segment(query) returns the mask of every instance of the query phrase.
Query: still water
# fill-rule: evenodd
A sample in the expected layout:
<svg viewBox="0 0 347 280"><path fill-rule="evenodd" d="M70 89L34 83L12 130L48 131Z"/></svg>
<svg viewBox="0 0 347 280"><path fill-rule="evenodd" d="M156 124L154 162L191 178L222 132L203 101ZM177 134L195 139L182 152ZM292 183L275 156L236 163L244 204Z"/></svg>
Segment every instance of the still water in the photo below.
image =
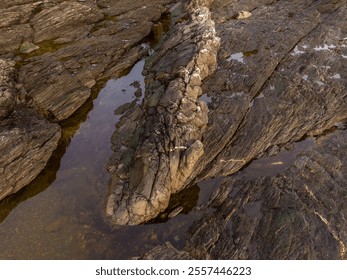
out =
<svg viewBox="0 0 347 280"><path fill-rule="evenodd" d="M0 202L0 259L128 259L142 254L157 245L170 241L177 249L184 248L185 234L194 221L204 216L204 211L196 211L199 206L206 203L211 193L220 185L222 178L207 180L191 187L174 196L169 205L169 209L147 224L130 227L121 226L111 227L104 219L103 213L109 177L105 165L112 152L110 140L120 116L115 114L115 110L120 106L133 101L141 102L138 86L144 94L145 84L142 74L145 60L140 60L124 77L114 80L109 80L99 92L72 117L63 124L63 137L56 152L43 172L28 186L18 193ZM280 153L275 157L255 160L239 173L251 178L278 173L291 164L297 154L313 145L313 140L309 139L295 145L293 151ZM183 211L175 218L168 218L170 211L183 206Z"/></svg>
<svg viewBox="0 0 347 280"><path fill-rule="evenodd" d="M87 104L70 120L62 124L63 130L63 138L51 161L39 177L21 192L6 199L0 203L0 259L124 259L141 254L156 245L166 241L171 241L175 246L179 247L183 245L185 231L194 219L194 214L189 211L198 203L199 195L199 188L195 186L187 190L191 200L185 203L184 208L180 215L168 221L164 213L163 218L149 224L132 227L110 227L103 217L104 201L107 191L108 174L105 165L112 152L110 140L120 116L113 113L119 106L137 99L141 101L134 82L144 91L144 78L141 74L144 66L144 60L140 60L128 74L121 78L108 81L94 100ZM183 203L178 195L170 207L174 208Z"/></svg>

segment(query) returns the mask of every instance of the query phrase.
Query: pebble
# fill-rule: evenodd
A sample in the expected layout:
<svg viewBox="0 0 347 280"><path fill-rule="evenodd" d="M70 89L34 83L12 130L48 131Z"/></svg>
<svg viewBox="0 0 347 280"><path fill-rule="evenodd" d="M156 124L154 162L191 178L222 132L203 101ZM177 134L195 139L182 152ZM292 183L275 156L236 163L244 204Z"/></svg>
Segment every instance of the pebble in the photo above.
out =
<svg viewBox="0 0 347 280"><path fill-rule="evenodd" d="M246 11L242 11L240 12L239 12L236 18L239 19L245 19L251 17L252 15L250 12Z"/></svg>

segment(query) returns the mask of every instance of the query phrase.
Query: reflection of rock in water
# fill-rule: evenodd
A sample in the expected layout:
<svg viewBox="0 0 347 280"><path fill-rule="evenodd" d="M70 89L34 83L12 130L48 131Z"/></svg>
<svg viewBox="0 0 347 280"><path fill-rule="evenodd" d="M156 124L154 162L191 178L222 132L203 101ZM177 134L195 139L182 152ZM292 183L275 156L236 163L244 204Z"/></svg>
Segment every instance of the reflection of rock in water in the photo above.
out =
<svg viewBox="0 0 347 280"><path fill-rule="evenodd" d="M13 192L27 184L45 165L58 140L58 126L50 122L68 118L85 102L103 79L129 73L129 67L147 53L153 54L146 65L147 87L143 103L139 106L144 91L132 80L118 87L131 97L116 113L123 116L112 139L115 152L110 161L109 173L117 173L119 181L113 177L112 185L130 181L130 192L136 188L146 195L165 196L207 178L241 172L225 179L208 204L199 204L210 195L193 191L190 198L175 204L173 199L165 211L167 201L157 206L165 223L152 223L129 228L111 230L100 218L105 191L104 160L109 156L108 143L116 118L112 113L122 103L106 102L106 110L96 111L102 121L106 111L113 118L109 127L106 121L85 124L89 129L80 129L71 142L69 137L75 134L75 129L63 129L63 136L55 156L42 175L23 191L2 201L0 208L1 255L10 258L25 258L34 256L46 258L126 258L143 253L156 245L170 241L179 251L166 244L153 251L152 257L188 258L187 253L200 258L346 258L345 214L346 157L340 149L346 142L344 134L346 113L346 26L344 22L346 12L343 1L252 1L241 3L222 0L185 2L194 13L184 14L176 4L171 19L160 18L170 0L151 1L143 5L143 1L104 1L99 7L91 3L64 1L56 5L28 0L28 4L12 7L12 1L2 1L0 7L3 18L0 24L2 31L0 76L0 139L0 171L3 181L9 175L18 185ZM16 162L19 172L37 172L26 176L5 167L13 154L15 160L31 159L30 152L35 145L34 156L45 155L35 163ZM153 44L172 21L180 32L165 37L154 51ZM129 200L135 219L142 221L143 202ZM217 62L207 47L213 45L214 29L221 41ZM252 11L251 17L236 20L240 11ZM195 219L202 219L190 229L187 242L183 236ZM114 193L117 203L120 194L129 195L124 187ZM142 39L151 33L155 40L146 44ZM23 132L18 145L13 137L19 130ZM167 180L176 181L174 188L165 188ZM209 188L220 183L204 182L198 184ZM94 102L95 110L105 100ZM304 136L308 140L292 145ZM313 144L309 137L319 135ZM60 160L67 146L67 157ZM299 145L314 144L312 149ZM17 34L29 34L24 39ZM198 25L191 26L192 18ZM155 211L147 216L155 216Z"/></svg>

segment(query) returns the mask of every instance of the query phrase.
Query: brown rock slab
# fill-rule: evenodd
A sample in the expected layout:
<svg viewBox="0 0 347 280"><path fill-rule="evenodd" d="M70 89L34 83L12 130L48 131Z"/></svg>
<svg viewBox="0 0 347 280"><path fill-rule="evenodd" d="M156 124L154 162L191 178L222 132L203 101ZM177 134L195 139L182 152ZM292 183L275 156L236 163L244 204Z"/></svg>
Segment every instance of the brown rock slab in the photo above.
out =
<svg viewBox="0 0 347 280"><path fill-rule="evenodd" d="M56 148L61 135L60 128L57 124L52 124L42 117L38 116L33 110L24 108L17 108L7 119L0 121L0 152L1 156L0 163L0 199L16 192L30 183L40 172L44 168L52 153Z"/></svg>

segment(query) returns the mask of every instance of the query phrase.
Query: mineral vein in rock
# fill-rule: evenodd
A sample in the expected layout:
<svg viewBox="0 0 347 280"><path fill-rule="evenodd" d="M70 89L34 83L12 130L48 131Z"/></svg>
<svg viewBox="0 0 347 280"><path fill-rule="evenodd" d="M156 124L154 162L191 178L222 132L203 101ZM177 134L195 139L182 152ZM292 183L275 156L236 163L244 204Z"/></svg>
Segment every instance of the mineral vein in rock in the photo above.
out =
<svg viewBox="0 0 347 280"><path fill-rule="evenodd" d="M167 207L172 194L182 189L197 163L204 153L203 145L200 140L208 122L208 109L205 102L198 100L202 93L201 82L208 76L215 71L217 63L217 54L220 44L220 40L216 35L215 27L208 8L212 1L193 0L184 6L176 6L173 13L181 15L172 28L163 44L154 56L147 78L149 85L146 90L146 95L141 110L138 114L145 120L142 125L137 125L132 132L136 134L141 131L139 139L133 148L133 154L129 147L123 154L118 156L118 160L111 160L108 169L111 173L110 192L107 201L106 212L114 223L134 225L150 220L156 216ZM119 129L128 127L131 134L132 120L128 113L128 120L122 120ZM124 165L125 153L131 154L131 159L127 169ZM113 149L117 155L117 149L120 145L116 140Z"/></svg>

